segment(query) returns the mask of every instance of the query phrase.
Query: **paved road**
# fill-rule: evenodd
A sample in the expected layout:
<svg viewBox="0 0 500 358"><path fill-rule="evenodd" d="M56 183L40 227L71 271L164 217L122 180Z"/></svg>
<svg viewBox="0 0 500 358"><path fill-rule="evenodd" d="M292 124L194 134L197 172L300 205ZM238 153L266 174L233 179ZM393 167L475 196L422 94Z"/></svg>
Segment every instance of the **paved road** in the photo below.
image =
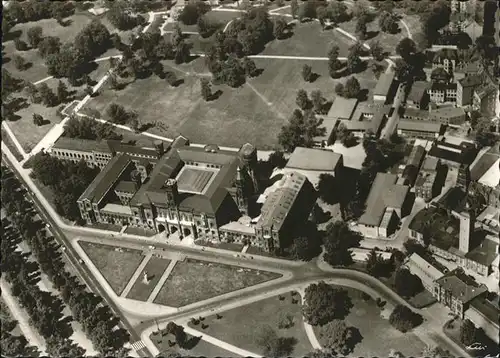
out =
<svg viewBox="0 0 500 358"><path fill-rule="evenodd" d="M87 267L79 263L79 257L64 234L59 228L53 218L48 213L45 208L41 203L36 195L32 195L28 189L28 197L33 200L35 207L40 214L40 215L50 226L51 231L58 243L66 247L65 253L79 274L84 280L88 287L94 292L100 295L105 300L117 317L119 317L124 328L128 330L131 336L131 343L140 340L140 336L129 323L126 318L115 303L104 289L96 283L96 281ZM12 164L12 158L8 158L10 153L2 142L2 161L9 166L25 188L29 188L24 179ZM138 353L142 356L149 356L149 355L141 351Z"/></svg>

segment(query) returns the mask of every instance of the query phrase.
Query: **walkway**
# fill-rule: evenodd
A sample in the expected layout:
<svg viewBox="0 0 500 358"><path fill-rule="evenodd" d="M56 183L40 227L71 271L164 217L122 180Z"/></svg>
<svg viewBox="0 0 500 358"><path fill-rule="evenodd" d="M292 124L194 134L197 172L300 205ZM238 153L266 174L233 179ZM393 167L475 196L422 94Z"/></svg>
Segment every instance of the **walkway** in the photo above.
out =
<svg viewBox="0 0 500 358"><path fill-rule="evenodd" d="M28 155L18 140L15 136L11 129L8 125L7 121L2 121L2 127L7 133L7 134L11 139L16 148L21 154L24 158L28 157Z"/></svg>
<svg viewBox="0 0 500 358"><path fill-rule="evenodd" d="M147 302L153 302L157 296L164 284L167 279L174 268L177 262L177 260L173 259L169 264L167 268L162 275L156 286L152 292L151 293L147 300Z"/></svg>
<svg viewBox="0 0 500 358"><path fill-rule="evenodd" d="M152 253L150 252L146 254L143 260L137 268L133 275L120 295L120 297L125 298L128 294L142 272L144 268L152 257Z"/></svg>
<svg viewBox="0 0 500 358"><path fill-rule="evenodd" d="M1 276L0 281L0 286L2 297L9 309L12 314L13 318L17 321L20 328L23 334L26 338L30 344L38 348L41 352L41 356L46 356L45 350L46 346L44 339L40 335L35 329L33 329L29 321L29 317L27 314L17 301L17 299L13 296L11 292L10 285Z"/></svg>
<svg viewBox="0 0 500 358"><path fill-rule="evenodd" d="M226 342L220 340L212 336L210 336L202 332L196 330L192 328L186 324L183 325L185 332L196 337L201 337L201 339L209 343L224 349L228 351L239 355L243 357L262 357L262 356L246 350L237 347Z"/></svg>
<svg viewBox="0 0 500 358"><path fill-rule="evenodd" d="M323 348L321 344L320 344L314 331L312 325L310 325L307 321L303 315L303 322L305 330L311 345L312 346L314 350L322 350ZM305 288L308 286L305 286L298 290L298 291L301 297L302 304L304 307L305 303Z"/></svg>

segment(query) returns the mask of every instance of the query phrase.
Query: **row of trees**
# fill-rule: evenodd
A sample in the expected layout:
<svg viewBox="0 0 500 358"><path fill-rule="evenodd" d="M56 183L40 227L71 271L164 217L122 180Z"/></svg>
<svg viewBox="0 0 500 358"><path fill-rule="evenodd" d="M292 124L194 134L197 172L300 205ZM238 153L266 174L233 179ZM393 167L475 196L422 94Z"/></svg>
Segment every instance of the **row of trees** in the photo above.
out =
<svg viewBox="0 0 500 358"><path fill-rule="evenodd" d="M54 18L61 22L64 18L73 14L75 9L75 3L72 1L64 1L44 2L33 0L27 1L15 1L9 4L9 6L3 8L3 12L2 31L4 35L7 34L9 29L16 24L21 23L38 21L38 20L50 18Z"/></svg>
<svg viewBox="0 0 500 358"><path fill-rule="evenodd" d="M146 19L142 16L134 12L133 4L127 1L119 0L121 1L116 1L110 2L110 6L106 14L107 18L113 26L122 31L130 30L137 26L143 25L146 23Z"/></svg>
<svg viewBox="0 0 500 358"><path fill-rule="evenodd" d="M72 115L65 125L64 130L64 135L68 137L73 138L92 140L121 140L122 136L118 134L114 131L114 128L111 124L98 122L91 118L83 117L80 118Z"/></svg>
<svg viewBox="0 0 500 358"><path fill-rule="evenodd" d="M58 85L55 93L45 82L37 86L28 82L24 90L30 102L35 104L42 103L48 107L53 107L61 104L67 102L70 98L70 93L67 86L63 81L59 80Z"/></svg>
<svg viewBox="0 0 500 358"><path fill-rule="evenodd" d="M322 123L322 119L318 119L315 115L313 111L309 110L302 111L297 108L293 113L287 124L281 128L278 138L280 145L284 148L286 152L292 152L297 147L312 147L314 143L313 138L324 133L325 129L324 127L320 127Z"/></svg>
<svg viewBox="0 0 500 358"><path fill-rule="evenodd" d="M0 333L0 346L2 350L2 354L7 357L16 357L20 356L31 357L37 357L41 354L36 347L30 346L25 336L21 335L17 335L12 332L17 326L17 321L11 319L11 317L6 317L6 312L2 312L2 315L0 317L0 322L2 329ZM2 311L7 308L2 306Z"/></svg>
<svg viewBox="0 0 500 358"><path fill-rule="evenodd" d="M77 203L78 198L92 181L98 173L98 169L93 168L89 168L83 160L77 163L61 160L46 154L40 153L32 158L32 166L33 170L32 175L44 185L51 187L55 196L54 201L57 212L70 220L81 220L80 213ZM58 172L58 176L53 174Z"/></svg>
<svg viewBox="0 0 500 358"><path fill-rule="evenodd" d="M328 5L321 1L311 1L303 2L299 5L297 0L292 0L291 4L291 10L293 18L297 18L301 21L308 19L317 19L323 27L325 26L327 21L336 24L350 20L350 15L347 10L347 6L341 2L328 2Z"/></svg>

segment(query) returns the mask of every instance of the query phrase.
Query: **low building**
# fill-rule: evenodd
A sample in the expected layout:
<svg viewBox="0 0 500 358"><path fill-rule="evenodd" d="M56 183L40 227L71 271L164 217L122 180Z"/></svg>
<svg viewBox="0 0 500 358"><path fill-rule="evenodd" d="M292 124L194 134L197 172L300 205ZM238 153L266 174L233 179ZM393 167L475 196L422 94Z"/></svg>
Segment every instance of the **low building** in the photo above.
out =
<svg viewBox="0 0 500 358"><path fill-rule="evenodd" d="M329 150L316 149L297 147L291 155L282 173L297 172L307 177L310 182L315 186L319 180L320 174L328 174L337 177L342 169L343 167L343 160L342 155Z"/></svg>
<svg viewBox="0 0 500 358"><path fill-rule="evenodd" d="M391 72L387 73L383 72L380 76L373 92L373 100L379 102L386 103L390 100L395 89L394 82L395 77L395 73Z"/></svg>
<svg viewBox="0 0 500 358"><path fill-rule="evenodd" d="M473 98L472 105L474 109L479 111L481 114L487 118L491 118L495 116L496 104L498 96L498 84L489 84L475 88Z"/></svg>
<svg viewBox="0 0 500 358"><path fill-rule="evenodd" d="M405 260L404 265L413 274L420 278L425 289L430 293L434 293L435 289L435 281L441 278L444 274L437 268L416 253L413 253Z"/></svg>
<svg viewBox="0 0 500 358"><path fill-rule="evenodd" d="M442 123L426 122L422 121L400 120L397 127L397 131L398 135L406 137L417 138L432 140L436 139L443 134L444 130Z"/></svg>
<svg viewBox="0 0 500 358"><path fill-rule="evenodd" d="M324 118L319 129L320 133L313 138L314 144L315 147L322 148L333 144L335 140L335 132L338 124L338 120L332 119Z"/></svg>
<svg viewBox="0 0 500 358"><path fill-rule="evenodd" d="M429 97L428 90L430 86L430 83L423 81L415 81L412 85L406 101L407 105L414 107L418 109L426 109L429 102Z"/></svg>
<svg viewBox="0 0 500 358"><path fill-rule="evenodd" d="M352 99L344 98L340 96L337 96L334 101L326 117L327 119L342 120L351 120L355 110L358 103L358 99Z"/></svg>
<svg viewBox="0 0 500 358"><path fill-rule="evenodd" d="M386 238L394 232L402 217L407 215L411 206L409 193L409 186L397 184L398 176L394 174L378 173L372 186L366 202L366 207L365 211L358 221L358 226L360 231L364 236L374 238Z"/></svg>
<svg viewBox="0 0 500 358"><path fill-rule="evenodd" d="M402 115L403 120L420 121L429 121L429 111L427 110L423 110L409 107L405 109Z"/></svg>
<svg viewBox="0 0 500 358"><path fill-rule="evenodd" d="M489 294L479 296L475 298L470 302L469 307L465 312L465 318L471 320L477 328L482 328L488 337L498 344L499 342L499 323L500 319L499 314L499 296L494 293L487 293Z"/></svg>
<svg viewBox="0 0 500 358"><path fill-rule="evenodd" d="M437 173L438 169L440 165L440 160L434 157L427 156L422 164L420 172L418 174L415 184L415 194L419 197L423 198L426 202L430 202L429 201L440 193L442 184L438 182Z"/></svg>
<svg viewBox="0 0 500 358"><path fill-rule="evenodd" d="M387 122L387 116L391 109L391 105L375 105L371 106L367 105L359 105L357 108L351 120L343 120L339 122L349 131L357 135L362 136L365 132L370 131L374 133L377 137L379 136L384 123Z"/></svg>
<svg viewBox="0 0 500 358"><path fill-rule="evenodd" d="M429 120L441 123L447 125L451 124L454 125L460 125L464 123L467 118L465 110L463 108L453 107L442 107L430 111L429 116Z"/></svg>
<svg viewBox="0 0 500 358"><path fill-rule="evenodd" d="M500 235L500 209L492 206L488 206L476 217L476 226L494 235Z"/></svg>
<svg viewBox="0 0 500 358"><path fill-rule="evenodd" d="M404 170L402 176L405 180L408 185L413 186L419 172L420 167L425 156L425 148L419 145L413 146L413 148L409 156Z"/></svg>

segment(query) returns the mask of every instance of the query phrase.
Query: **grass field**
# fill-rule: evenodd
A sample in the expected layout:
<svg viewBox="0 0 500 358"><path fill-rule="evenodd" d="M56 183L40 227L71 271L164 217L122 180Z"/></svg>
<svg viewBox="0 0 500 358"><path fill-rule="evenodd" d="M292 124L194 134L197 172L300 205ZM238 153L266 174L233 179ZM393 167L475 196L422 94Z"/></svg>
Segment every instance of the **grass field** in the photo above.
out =
<svg viewBox="0 0 500 358"><path fill-rule="evenodd" d="M218 319L214 316L206 317L203 323L209 326L203 332L241 348L257 354L264 355L264 350L254 341L263 325L269 325L276 331L279 337L295 338L297 340L291 355L295 357L304 356L313 350L305 331L303 321L301 304L299 295L295 295L296 304L292 303L292 299L291 292L283 295L286 298L281 302L277 296L233 309L221 313L222 318ZM293 326L287 329L279 329L278 325L280 314L288 314L293 317ZM196 329L201 329L198 327L189 323L190 326Z"/></svg>
<svg viewBox="0 0 500 358"><path fill-rule="evenodd" d="M136 281L132 287L127 297L128 298L141 301L146 301L160 279L162 275L168 266L171 260L155 257L151 257ZM149 284L143 283L143 276L146 271L150 280Z"/></svg>
<svg viewBox="0 0 500 358"><path fill-rule="evenodd" d="M23 160L24 159L22 155L17 148L9 135L2 127L1 130L1 139L10 150L14 156L19 162Z"/></svg>
<svg viewBox="0 0 500 358"><path fill-rule="evenodd" d="M161 333L156 335L153 334L149 337L160 351L160 356L168 356L167 352L176 352L182 356L217 357L238 357L238 355L211 344L192 336L188 335L188 346L184 349L180 348L177 344L173 347L169 347L169 340L173 342L175 341L174 335Z"/></svg>
<svg viewBox="0 0 500 358"><path fill-rule="evenodd" d="M117 295L120 295L123 290L126 286L135 271L144 258L142 252L138 250L126 249L122 252L114 251L115 247L111 246L80 241L80 245L93 263L112 288Z"/></svg>
<svg viewBox="0 0 500 358"><path fill-rule="evenodd" d="M343 57L347 56L349 48L354 42L334 29L322 31L321 26L317 21L311 22L291 24L293 35L287 39L271 41L266 47L262 54L267 55L280 55L297 56L320 57L327 57L327 54L332 45L337 45L339 48L339 56ZM291 18L285 17L285 20L290 21Z"/></svg>
<svg viewBox="0 0 500 358"><path fill-rule="evenodd" d="M202 261L187 259L186 260L177 262L169 277L155 299L155 303L161 304L173 307L180 307L204 300L227 293L268 281L282 276L275 273L248 269Z"/></svg>
<svg viewBox="0 0 500 358"><path fill-rule="evenodd" d="M402 333L391 326L388 320L380 316L381 310L371 298L368 301L362 300L360 291L353 290L349 289L348 291L354 305L345 319L346 326L357 328L362 338L361 342L357 343L349 356L357 357L360 356L371 357L375 356L382 357L388 356L392 348L395 352L401 352L405 357L414 356L418 356L426 346L414 333ZM314 330L319 341L323 346L325 343L325 338L322 334L322 328L318 326L313 326Z"/></svg>

